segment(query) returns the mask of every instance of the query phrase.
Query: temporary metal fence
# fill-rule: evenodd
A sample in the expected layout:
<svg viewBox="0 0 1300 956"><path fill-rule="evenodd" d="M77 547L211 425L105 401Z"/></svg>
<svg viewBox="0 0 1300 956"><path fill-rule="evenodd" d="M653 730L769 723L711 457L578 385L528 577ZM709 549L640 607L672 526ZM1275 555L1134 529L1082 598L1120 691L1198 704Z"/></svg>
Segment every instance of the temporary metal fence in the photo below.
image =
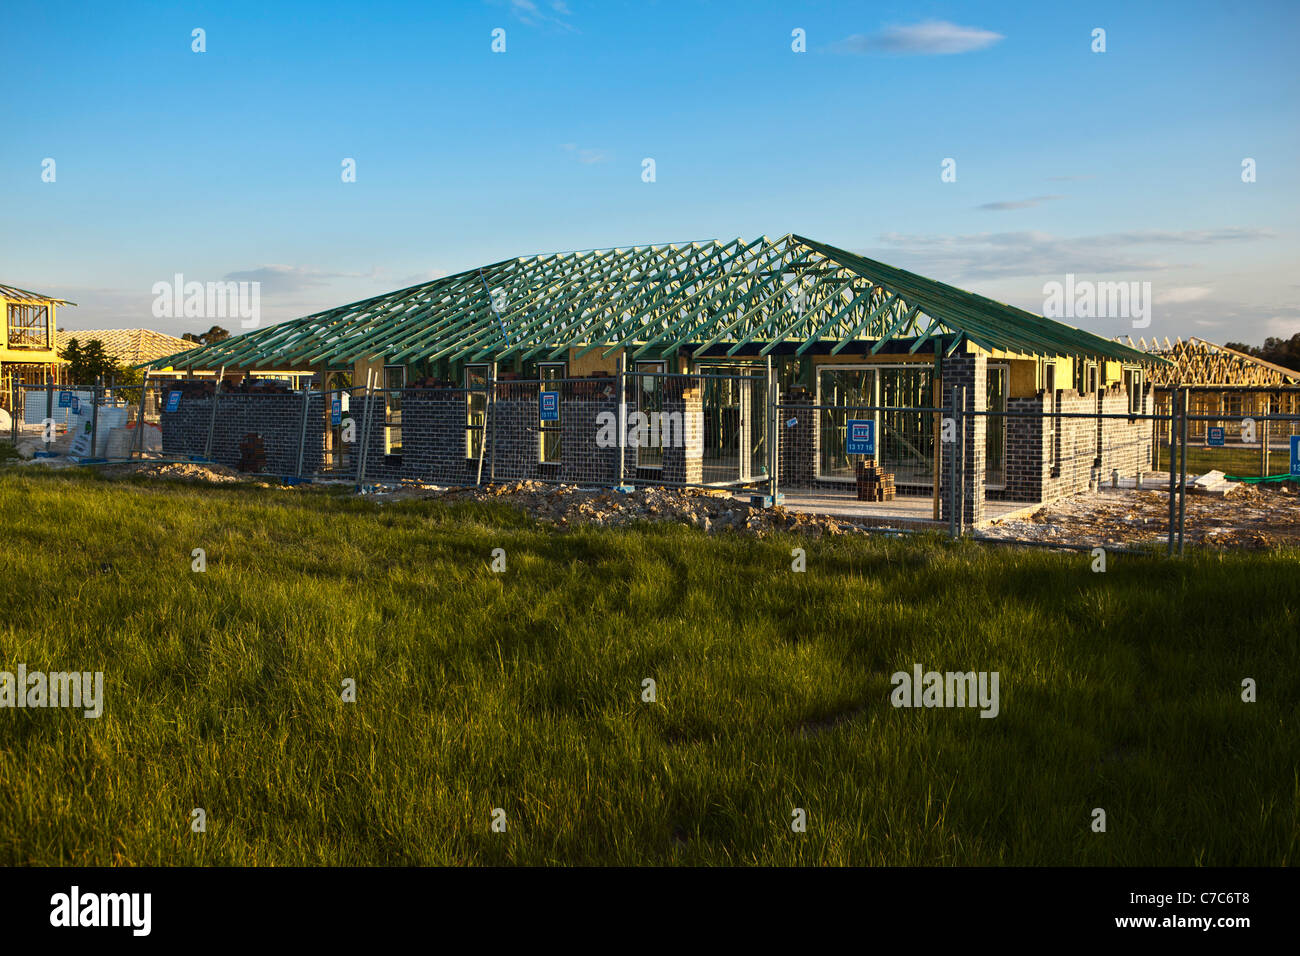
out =
<svg viewBox="0 0 1300 956"><path fill-rule="evenodd" d="M713 489L869 524L877 530L899 534L928 531L1029 545L1175 554L1185 549L1189 478L1216 468L1240 479L1297 479L1291 456L1300 452L1300 410L1230 415L1217 406L1207 412L1186 389L1173 390L1164 409L1115 389L1084 395L1065 390L1016 399L989 391L987 407L972 411L964 389L941 389L927 368L821 369L815 388L780 390L771 366L715 366L688 374L640 363L610 376L519 378L484 367L462 385L395 389L367 385L325 390L215 390L197 381L147 380L141 385L31 386L15 390L12 439L37 440L42 452L96 462L157 458L212 461L289 480L341 480L362 488L411 480L458 486L523 479L595 487L658 486ZM1211 496L1193 505L1193 542L1213 541ZM1074 532L1056 533L1053 502L1063 502ZM165 451L159 426L167 415L185 415L171 426ZM1029 524L1016 525L1042 502L1050 503ZM1069 496L1087 490L1102 492L1081 502ZM1127 489L1137 495L1106 496L1107 489ZM868 451L854 443L870 437Z"/></svg>
<svg viewBox="0 0 1300 956"><path fill-rule="evenodd" d="M70 455L86 462L125 461L144 456L158 457L161 453L160 416L164 386L147 379L138 385L57 385L50 381L43 385L27 384L14 388L9 438L15 445L22 441L32 442L41 455Z"/></svg>

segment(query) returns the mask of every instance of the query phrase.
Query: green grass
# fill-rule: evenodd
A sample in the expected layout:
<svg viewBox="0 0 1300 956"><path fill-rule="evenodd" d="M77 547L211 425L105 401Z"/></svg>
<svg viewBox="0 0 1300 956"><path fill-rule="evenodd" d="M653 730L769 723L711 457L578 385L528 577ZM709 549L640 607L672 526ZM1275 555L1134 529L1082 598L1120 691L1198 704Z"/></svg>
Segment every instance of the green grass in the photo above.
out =
<svg viewBox="0 0 1300 956"><path fill-rule="evenodd" d="M0 710L0 864L1291 864L1297 851L1300 558L1295 552L1193 555L1182 560L1112 556L1106 574L1090 572L1091 557L923 540L710 537L682 526L554 533L503 507L388 504L314 491L105 482L82 473L42 474L0 471L0 669L103 670L107 702L98 721L63 710ZM894 710L889 676L917 662L929 669L1000 671L1001 716L982 720L974 709ZM1240 701L1241 678L1258 680L1259 703ZM807 548L807 573L789 571L793 546ZM207 810L207 833L190 832L191 808ZM808 811L807 833L790 832L792 808ZM1108 811L1107 833L1090 831L1092 808ZM506 549L507 573L490 571L491 549ZM640 702L641 681L657 681L658 703ZM207 572L191 572L191 549L206 549ZM357 703L340 701L342 680L357 680ZM494 807L506 810L507 833L490 830Z"/></svg>
<svg viewBox="0 0 1300 956"><path fill-rule="evenodd" d="M1260 477L1262 461L1260 448L1222 447L1198 447L1189 445L1187 452L1187 470L1189 475L1200 475L1212 470L1218 470L1237 477ZM1275 447L1269 451L1269 474L1286 474L1289 469L1289 450ZM1169 450L1167 445L1157 446L1157 470L1168 470Z"/></svg>

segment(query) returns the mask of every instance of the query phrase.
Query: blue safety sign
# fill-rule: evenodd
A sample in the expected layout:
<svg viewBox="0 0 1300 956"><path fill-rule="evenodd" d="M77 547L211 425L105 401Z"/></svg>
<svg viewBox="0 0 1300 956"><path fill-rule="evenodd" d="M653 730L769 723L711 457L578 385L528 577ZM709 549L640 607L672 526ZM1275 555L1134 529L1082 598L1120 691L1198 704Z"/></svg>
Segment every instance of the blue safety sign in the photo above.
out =
<svg viewBox="0 0 1300 956"><path fill-rule="evenodd" d="M1293 476L1300 476L1300 435L1292 435L1290 438L1290 474Z"/></svg>
<svg viewBox="0 0 1300 956"><path fill-rule="evenodd" d="M1211 447L1223 447L1225 444L1225 428L1221 426L1211 426L1207 428L1207 445Z"/></svg>
<svg viewBox="0 0 1300 956"><path fill-rule="evenodd" d="M180 390L172 390L168 392L165 409L166 412L171 413L178 411L181 401L182 394Z"/></svg>
<svg viewBox="0 0 1300 956"><path fill-rule="evenodd" d="M59 392L58 407L61 408L71 408L73 400L73 392L64 390Z"/></svg>
<svg viewBox="0 0 1300 956"><path fill-rule="evenodd" d="M542 391L540 394L540 421L559 421L559 391Z"/></svg>
<svg viewBox="0 0 1300 956"><path fill-rule="evenodd" d="M875 420L849 420L847 424L846 437L846 454L875 455Z"/></svg>
<svg viewBox="0 0 1300 956"><path fill-rule="evenodd" d="M336 397L331 400L331 424L337 426L341 424L342 410L342 405L341 398Z"/></svg>

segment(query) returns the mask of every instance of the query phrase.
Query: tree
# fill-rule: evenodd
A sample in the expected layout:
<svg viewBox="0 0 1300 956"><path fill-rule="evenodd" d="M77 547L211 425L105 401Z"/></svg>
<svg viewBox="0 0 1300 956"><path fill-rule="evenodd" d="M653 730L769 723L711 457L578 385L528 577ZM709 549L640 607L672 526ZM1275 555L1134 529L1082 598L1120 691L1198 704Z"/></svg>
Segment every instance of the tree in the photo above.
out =
<svg viewBox="0 0 1300 956"><path fill-rule="evenodd" d="M71 385L92 386L101 377L106 385L111 382L118 386L138 385L142 380L138 370L120 365L117 361L106 353L101 342L95 338L82 345L75 338L71 338L60 356L68 363L68 378Z"/></svg>
<svg viewBox="0 0 1300 956"><path fill-rule="evenodd" d="M104 351L102 343L98 339L93 339L81 345L76 338L72 338L60 356L68 363L68 377L72 385L93 385L100 376L107 378L117 370L117 363Z"/></svg>
<svg viewBox="0 0 1300 956"><path fill-rule="evenodd" d="M219 326L214 325L205 333L184 333L181 339L203 346L210 345L223 340L229 338L230 334L227 330Z"/></svg>
<svg viewBox="0 0 1300 956"><path fill-rule="evenodd" d="M1272 337L1266 338L1263 346L1253 346L1245 343L1231 342L1225 343L1226 347L1239 351L1260 359L1300 372L1300 332L1287 339Z"/></svg>

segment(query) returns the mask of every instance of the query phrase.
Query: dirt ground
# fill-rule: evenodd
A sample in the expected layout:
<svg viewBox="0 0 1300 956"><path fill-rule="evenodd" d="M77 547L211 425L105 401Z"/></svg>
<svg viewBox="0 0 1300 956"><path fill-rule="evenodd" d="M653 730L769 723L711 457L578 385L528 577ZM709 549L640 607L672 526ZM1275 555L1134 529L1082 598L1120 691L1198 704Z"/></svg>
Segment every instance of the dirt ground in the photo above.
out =
<svg viewBox="0 0 1300 956"><path fill-rule="evenodd" d="M1024 518L999 523L980 531L980 537L1119 546L1157 543L1168 538L1168 494L1160 490L1106 489L1078 494L1046 505ZM1230 548L1266 548L1284 545L1300 545L1300 496L1292 486L1284 485L1265 488L1236 483L1231 492L1223 496L1190 492L1185 496L1184 539L1186 544Z"/></svg>

